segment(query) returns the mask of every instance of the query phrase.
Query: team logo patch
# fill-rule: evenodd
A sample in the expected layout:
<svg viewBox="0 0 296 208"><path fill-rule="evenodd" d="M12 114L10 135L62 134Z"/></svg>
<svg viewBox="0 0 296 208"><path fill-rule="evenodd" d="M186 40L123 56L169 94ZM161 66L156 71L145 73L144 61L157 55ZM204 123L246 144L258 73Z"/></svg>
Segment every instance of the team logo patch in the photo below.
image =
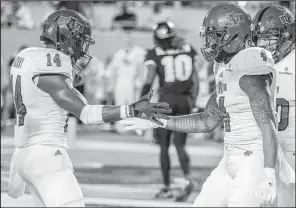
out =
<svg viewBox="0 0 296 208"><path fill-rule="evenodd" d="M252 151L247 150L247 151L244 152L244 156L248 156L252 155Z"/></svg>
<svg viewBox="0 0 296 208"><path fill-rule="evenodd" d="M233 27L238 26L241 22L245 22L244 17L242 13L239 13L235 14L232 12L227 14L223 17L218 20L218 23L220 27Z"/></svg>
<svg viewBox="0 0 296 208"><path fill-rule="evenodd" d="M59 25L63 25L67 23L69 19L69 18L64 16L60 16L57 21L58 26Z"/></svg>
<svg viewBox="0 0 296 208"><path fill-rule="evenodd" d="M284 12L283 15L279 16L279 18L282 24L286 25L286 24L288 25L293 23L294 21L293 17L290 13Z"/></svg>
<svg viewBox="0 0 296 208"><path fill-rule="evenodd" d="M63 154L59 151L61 150L57 150L54 154L54 156L62 155Z"/></svg>

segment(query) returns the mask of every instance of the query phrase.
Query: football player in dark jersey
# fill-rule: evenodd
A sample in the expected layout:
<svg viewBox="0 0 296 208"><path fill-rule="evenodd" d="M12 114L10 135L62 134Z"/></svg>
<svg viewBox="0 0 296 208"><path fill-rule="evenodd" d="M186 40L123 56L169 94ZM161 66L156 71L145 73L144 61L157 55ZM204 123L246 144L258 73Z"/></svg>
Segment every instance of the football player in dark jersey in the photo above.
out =
<svg viewBox="0 0 296 208"><path fill-rule="evenodd" d="M184 39L176 35L176 32L173 23L169 21L165 21L159 23L154 26L154 41L155 47L148 51L146 57L145 62L148 72L146 81L142 90L142 95L146 94L150 89L157 74L159 77L159 101L163 101L169 103L172 110L172 115L182 115L189 114L194 106L198 91L198 82L197 71L195 67L195 59L198 54L189 44L185 43ZM155 198L171 198L175 195L170 187L170 159L168 151L170 144L170 138L173 132L174 138L174 142L186 181L186 185L176 198L176 201L185 201L192 191L193 185L190 174L190 159L188 154L185 149L187 134L159 128L160 129L154 129L154 139L160 146L160 160L164 183L164 187L156 194Z"/></svg>

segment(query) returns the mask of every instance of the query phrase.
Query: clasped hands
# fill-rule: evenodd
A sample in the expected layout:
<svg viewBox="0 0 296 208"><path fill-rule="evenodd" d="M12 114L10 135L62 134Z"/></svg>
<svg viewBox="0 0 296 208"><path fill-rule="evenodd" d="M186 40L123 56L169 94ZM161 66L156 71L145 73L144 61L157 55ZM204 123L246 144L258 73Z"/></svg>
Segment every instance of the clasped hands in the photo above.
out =
<svg viewBox="0 0 296 208"><path fill-rule="evenodd" d="M139 120L144 119L154 123L156 125L163 125L163 122L161 122L161 119L169 120L169 118L166 114L173 112L170 108L169 104L164 102L151 103L150 100L153 94L153 90L150 90L148 94L144 95L140 100L130 105L130 114L132 114L128 117L133 117L133 119L127 119L127 121L131 121L132 120L136 121L138 120L134 118L139 118ZM124 120L120 122L123 123L121 122L126 121Z"/></svg>

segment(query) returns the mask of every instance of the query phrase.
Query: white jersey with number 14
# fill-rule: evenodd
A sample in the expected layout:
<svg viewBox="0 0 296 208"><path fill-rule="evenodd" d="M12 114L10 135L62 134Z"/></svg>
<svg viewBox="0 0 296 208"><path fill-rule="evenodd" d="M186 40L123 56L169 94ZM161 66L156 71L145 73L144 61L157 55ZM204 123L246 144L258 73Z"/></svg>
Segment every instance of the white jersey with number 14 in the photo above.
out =
<svg viewBox="0 0 296 208"><path fill-rule="evenodd" d="M44 48L27 48L18 53L11 67L10 80L13 91L13 96L17 114L16 115L16 119L14 135L14 142L16 147L24 147L36 144L52 145L54 146L67 147L66 139L67 135L67 112L56 104L49 94L45 93L37 87L38 79L38 75L47 74L60 74L66 76L66 81L72 89L72 81L73 75L70 57L59 51L54 49Z"/></svg>

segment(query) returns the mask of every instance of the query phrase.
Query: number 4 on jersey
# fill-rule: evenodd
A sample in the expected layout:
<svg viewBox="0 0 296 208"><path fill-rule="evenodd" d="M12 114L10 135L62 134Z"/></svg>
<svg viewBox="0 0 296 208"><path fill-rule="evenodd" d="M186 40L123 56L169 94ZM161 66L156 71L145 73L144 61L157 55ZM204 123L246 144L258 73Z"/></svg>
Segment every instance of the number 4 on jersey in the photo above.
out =
<svg viewBox="0 0 296 208"><path fill-rule="evenodd" d="M16 110L16 120L15 124L19 126L23 126L24 124L25 115L27 114L26 106L24 105L22 96L21 91L21 76L19 75L18 74L15 83L15 87L13 91L14 102ZM13 84L13 75L11 75L11 87ZM11 88L13 89L12 86ZM18 123L17 121L18 119Z"/></svg>

